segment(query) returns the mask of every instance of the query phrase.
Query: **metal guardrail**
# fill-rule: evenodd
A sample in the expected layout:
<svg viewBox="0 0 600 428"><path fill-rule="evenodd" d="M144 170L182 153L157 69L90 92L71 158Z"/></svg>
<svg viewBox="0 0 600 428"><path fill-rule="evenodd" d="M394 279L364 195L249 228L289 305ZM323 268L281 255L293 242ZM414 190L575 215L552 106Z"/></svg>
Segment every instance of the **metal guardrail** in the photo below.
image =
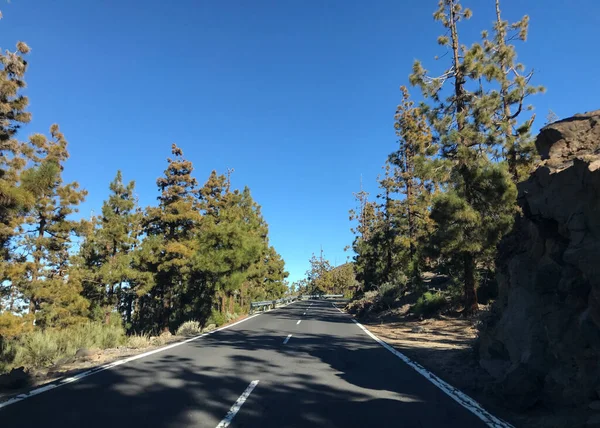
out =
<svg viewBox="0 0 600 428"><path fill-rule="evenodd" d="M320 295L304 295L300 296L304 299L319 298L342 298L345 296L342 294L324 294Z"/></svg>
<svg viewBox="0 0 600 428"><path fill-rule="evenodd" d="M267 310L275 307L282 304L290 303L300 298L302 299L321 298L342 298L345 296L342 294L325 294L321 295L311 295L291 296L279 299L273 300L258 301L250 303L250 313L252 313L256 310Z"/></svg>
<svg viewBox="0 0 600 428"><path fill-rule="evenodd" d="M276 306L281 304L290 303L296 300L298 296L291 296L289 297L281 298L281 299L252 302L250 304L250 313L252 313L256 310L265 310L276 307Z"/></svg>

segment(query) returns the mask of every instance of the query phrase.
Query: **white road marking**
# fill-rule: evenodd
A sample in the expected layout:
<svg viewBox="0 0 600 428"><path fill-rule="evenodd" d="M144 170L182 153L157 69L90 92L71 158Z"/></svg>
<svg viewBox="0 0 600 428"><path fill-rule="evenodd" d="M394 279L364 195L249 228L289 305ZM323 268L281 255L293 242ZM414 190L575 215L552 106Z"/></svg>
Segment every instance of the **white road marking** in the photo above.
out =
<svg viewBox="0 0 600 428"><path fill-rule="evenodd" d="M243 393L237 400L226 415L217 426L216 428L223 428L228 427L233 419L253 390L259 382L259 380L253 380Z"/></svg>
<svg viewBox="0 0 600 428"><path fill-rule="evenodd" d="M306 315L306 312L304 312L303 315Z"/></svg>
<svg viewBox="0 0 600 428"><path fill-rule="evenodd" d="M16 403L31 397L79 380L92 375L138 359L140 359L166 350L171 349L196 340L219 331L221 331L246 321L260 315L261 314L255 314L234 323L191 338L140 354L100 366L92 368L91 369L80 373L72 377L61 379L53 383L47 384L40 387L18 395L6 401L0 403L0 409Z"/></svg>
<svg viewBox="0 0 600 428"><path fill-rule="evenodd" d="M462 406L477 416L488 426L494 428L514 428L512 425L494 416L488 412L478 403L470 397L441 379L431 372L409 358L375 335L360 323L353 318L350 319L368 335L382 346L416 371ZM341 309L337 307L332 303L332 305L341 312L345 314Z"/></svg>
<svg viewBox="0 0 600 428"><path fill-rule="evenodd" d="M289 334L283 342L283 344L287 344L287 343L291 337L292 335L293 334Z"/></svg>
<svg viewBox="0 0 600 428"><path fill-rule="evenodd" d="M301 323L301 320L298 320L297 325Z"/></svg>

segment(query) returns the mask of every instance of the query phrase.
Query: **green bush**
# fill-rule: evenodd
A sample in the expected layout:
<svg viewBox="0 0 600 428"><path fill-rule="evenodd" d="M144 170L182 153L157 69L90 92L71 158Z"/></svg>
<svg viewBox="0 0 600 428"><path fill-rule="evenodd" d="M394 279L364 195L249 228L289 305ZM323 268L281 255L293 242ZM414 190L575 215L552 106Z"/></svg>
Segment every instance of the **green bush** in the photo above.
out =
<svg viewBox="0 0 600 428"><path fill-rule="evenodd" d="M445 296L441 293L433 293L428 291L421 295L415 304L412 309L413 313L420 316L430 316L437 312L444 307L447 303Z"/></svg>
<svg viewBox="0 0 600 428"><path fill-rule="evenodd" d="M211 314L206 323L206 325L214 324L217 326L223 325L226 322L225 315L218 311L219 310L212 309Z"/></svg>
<svg viewBox="0 0 600 428"><path fill-rule="evenodd" d="M171 339L172 335L169 331L165 331L158 336L152 337L150 341L152 346L162 346L169 342L170 338Z"/></svg>
<svg viewBox="0 0 600 428"><path fill-rule="evenodd" d="M145 335L132 335L127 338L127 347L134 349L139 349L148 347L151 345L151 341L149 336Z"/></svg>
<svg viewBox="0 0 600 428"><path fill-rule="evenodd" d="M365 293L362 297L351 302L346 306L346 310L350 313L355 314L359 317L366 315L374 306L378 295L378 291L370 291Z"/></svg>
<svg viewBox="0 0 600 428"><path fill-rule="evenodd" d="M8 371L14 367L38 368L51 366L61 359L74 356L78 349L84 348L89 349L103 349L116 347L124 343L126 339L124 330L119 321L118 323L111 320L109 325L99 322L90 322L59 330L57 329L36 330L23 334L19 337L10 340L6 339L0 345L0 373Z"/></svg>
<svg viewBox="0 0 600 428"><path fill-rule="evenodd" d="M200 322L191 320L193 321L187 321L180 325L176 332L176 335L181 336L195 336L201 334L202 330Z"/></svg>
<svg viewBox="0 0 600 428"><path fill-rule="evenodd" d="M16 357L17 351L15 340L4 339L1 335L0 338L0 374L7 372L12 368Z"/></svg>
<svg viewBox="0 0 600 428"><path fill-rule="evenodd" d="M391 309L395 302L401 295L401 286L387 282L383 284L378 288L377 301L378 305L384 309Z"/></svg>
<svg viewBox="0 0 600 428"><path fill-rule="evenodd" d="M58 360L76 352L77 350L63 339L58 331L46 330L47 331L36 330L23 336L19 341L16 358L15 359L15 365L22 365L29 368L49 367L58 361Z"/></svg>
<svg viewBox="0 0 600 428"><path fill-rule="evenodd" d="M72 329L61 330L61 338L67 345L72 344L76 349L85 348L95 348L104 349L117 347L125 342L125 332L119 321L118 324L111 321L109 325L96 322L91 322L73 327Z"/></svg>
<svg viewBox="0 0 600 428"><path fill-rule="evenodd" d="M244 307L242 307L239 303L235 302L234 305L234 313L237 314L243 314L248 312L248 308Z"/></svg>

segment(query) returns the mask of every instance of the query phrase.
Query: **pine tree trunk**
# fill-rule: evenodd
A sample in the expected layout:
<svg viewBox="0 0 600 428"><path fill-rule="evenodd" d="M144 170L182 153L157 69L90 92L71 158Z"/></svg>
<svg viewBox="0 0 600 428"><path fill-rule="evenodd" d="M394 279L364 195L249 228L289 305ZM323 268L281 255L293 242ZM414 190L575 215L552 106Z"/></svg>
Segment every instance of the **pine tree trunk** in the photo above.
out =
<svg viewBox="0 0 600 428"><path fill-rule="evenodd" d="M469 253L465 253L463 257L464 267L464 308L463 313L468 314L474 313L478 311L478 305L476 289L475 270L475 260L473 255Z"/></svg>
<svg viewBox="0 0 600 428"><path fill-rule="evenodd" d="M460 62L459 45L457 26L457 12L455 8L455 2L452 0L449 2L450 20L449 26L451 35L453 58L453 63L455 71L454 80L454 91L456 107L456 116L457 130L459 133L459 144L465 146L466 144L465 137L461 134L465 128L465 119L464 115L466 110L465 87L465 76ZM466 253L463 255L464 271L464 296L465 304L463 313L467 314L475 312L478 310L475 275L475 260L473 254ZM468 160L460 160L459 171L464 179L465 195L466 202L471 206L471 188L470 176L468 173Z"/></svg>
<svg viewBox="0 0 600 428"><path fill-rule="evenodd" d="M106 306L105 315L105 323L107 326L110 322L110 315L111 313L114 296L114 287L112 284L109 286L108 295L108 305Z"/></svg>
<svg viewBox="0 0 600 428"><path fill-rule="evenodd" d="M414 223L412 206L413 204L413 186L412 179L414 176L414 168L412 164L412 159L408 152L405 155L405 170L407 171L408 179L405 179L406 193L407 221L408 222L409 250L410 258L412 261L415 253L414 234Z"/></svg>
<svg viewBox="0 0 600 428"><path fill-rule="evenodd" d="M168 327L170 315L170 299L169 290L166 290L163 295L163 304L161 320L160 331L164 332L168 331Z"/></svg>
<svg viewBox="0 0 600 428"><path fill-rule="evenodd" d="M386 187L386 219L387 237L386 272L386 280L391 282L392 265L392 261L393 241L391 220L390 209L391 204L390 201L389 191Z"/></svg>
<svg viewBox="0 0 600 428"><path fill-rule="evenodd" d="M133 303L133 295L130 293L129 292L127 297L126 314L126 322L127 324L131 324L131 319Z"/></svg>
<svg viewBox="0 0 600 428"><path fill-rule="evenodd" d="M38 274L40 267L41 259L38 253L39 251L39 247L37 243L36 244L34 254L34 268L32 274L32 281L33 283L37 282L38 278ZM33 315L33 326L36 322L35 317L35 313L37 308L35 296L33 294L30 298L29 305L29 313ZM46 219L42 217L38 226L38 240L43 237L45 233Z"/></svg>
<svg viewBox="0 0 600 428"><path fill-rule="evenodd" d="M144 298L140 298L136 300L134 313L136 317L136 323L138 328L143 322L142 318L142 314L145 313L145 307Z"/></svg>

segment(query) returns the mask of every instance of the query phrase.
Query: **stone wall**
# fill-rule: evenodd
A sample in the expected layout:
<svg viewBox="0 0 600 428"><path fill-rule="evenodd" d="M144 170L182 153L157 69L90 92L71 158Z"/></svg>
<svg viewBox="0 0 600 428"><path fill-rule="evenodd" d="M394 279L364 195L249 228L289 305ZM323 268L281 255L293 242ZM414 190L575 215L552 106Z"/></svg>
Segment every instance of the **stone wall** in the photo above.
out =
<svg viewBox="0 0 600 428"><path fill-rule="evenodd" d="M523 212L513 230L500 244L497 262L499 297L493 314L482 328L479 351L481 365L499 381L495 387L514 407L527 408L538 403L584 405L600 399L600 110L552 123L542 129L535 143L543 161L529 179L519 184L519 204Z"/></svg>

